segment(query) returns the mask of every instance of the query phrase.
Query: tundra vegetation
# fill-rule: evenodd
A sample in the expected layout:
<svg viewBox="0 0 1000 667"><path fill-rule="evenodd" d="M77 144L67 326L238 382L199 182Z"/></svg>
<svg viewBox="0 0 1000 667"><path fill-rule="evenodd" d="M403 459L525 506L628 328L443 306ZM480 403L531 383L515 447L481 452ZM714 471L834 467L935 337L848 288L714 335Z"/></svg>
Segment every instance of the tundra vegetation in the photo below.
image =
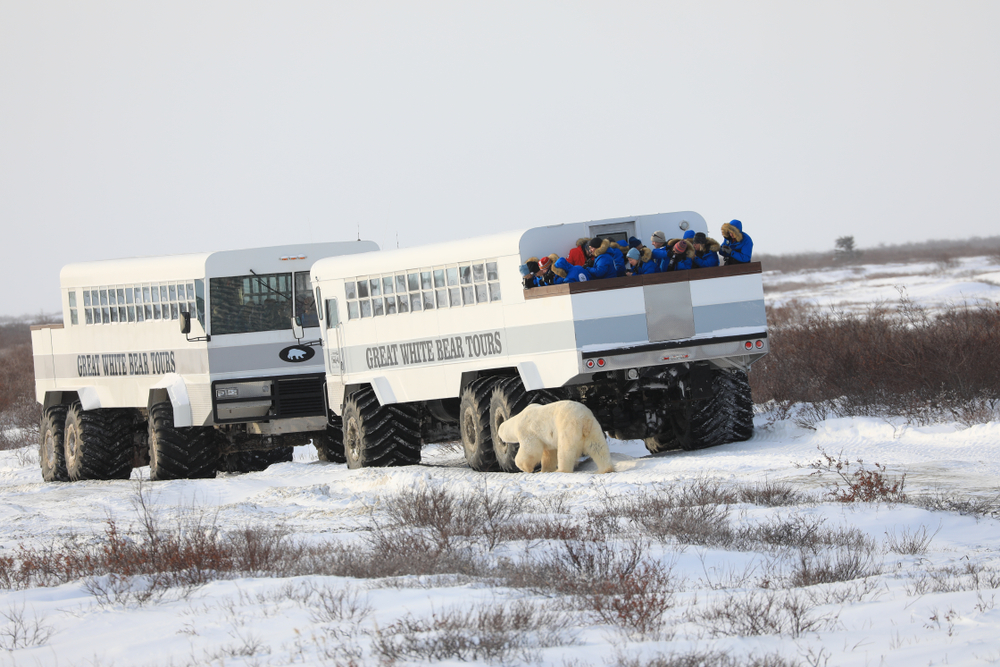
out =
<svg viewBox="0 0 1000 667"><path fill-rule="evenodd" d="M55 587L78 586L94 612L125 611L136 614L171 605L183 608L176 632L190 640L189 656L142 656L140 665L255 664L396 665L453 661L499 664L552 663L560 654L583 656L593 641L613 644L613 657L561 659L566 667L611 664L626 667L785 667L829 664L833 653L828 637L859 644L836 649L839 655L863 650L864 634L843 632L857 623L854 610L888 599L909 607L919 600L945 601L925 614L926 603L908 612L926 635L953 636L992 617L1000 585L1000 560L991 548L950 556L935 543L939 532L925 523L889 526L877 534L856 525L847 514L867 507L945 522L960 517L995 535L1000 505L996 496L911 492L904 470L822 449L813 458L796 462L812 483L703 477L650 483L637 479L615 489L583 501L568 492L529 495L489 474L462 488L434 468L406 489L381 481L376 496L352 503L350 520L338 519L331 535L303 535L284 521L229 522L221 510L168 507L158 501L156 485L139 479L102 484L128 485L129 509L109 509L98 529L24 537L0 550L0 649L13 652L48 649L83 608L57 618L37 613L17 595ZM980 306L934 315L906 300L853 315L769 308L771 352L750 373L760 424L790 418L807 428L831 416L888 416L920 424L943 419L971 424L996 421L999 362L989 353L1000 340L1000 306ZM37 443L30 346L24 319L0 322L0 444L27 460ZM379 613L374 602L384 592L464 590L427 613L400 606ZM258 629L281 618L295 618L295 631L279 639ZM905 651L920 640L900 631L879 652ZM217 582L239 582L231 597L206 593ZM49 664L47 653L26 653L16 664ZM58 664L106 664L96 658L64 656ZM226 641L199 641L213 627L225 627ZM977 656L986 664L1000 662L1000 653L985 646Z"/></svg>

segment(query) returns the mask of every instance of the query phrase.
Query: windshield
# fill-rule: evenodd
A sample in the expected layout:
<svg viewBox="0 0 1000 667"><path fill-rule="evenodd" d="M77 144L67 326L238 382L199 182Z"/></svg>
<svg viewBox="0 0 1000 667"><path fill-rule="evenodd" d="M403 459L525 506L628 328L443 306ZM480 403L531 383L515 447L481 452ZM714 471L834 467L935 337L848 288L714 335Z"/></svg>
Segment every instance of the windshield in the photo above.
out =
<svg viewBox="0 0 1000 667"><path fill-rule="evenodd" d="M216 278L210 278L211 334L216 335L283 330L291 330L290 319L293 315L294 293L301 284L306 293L299 298L299 311L306 310L307 299L310 305L312 297L308 273L297 274L293 283L293 273L275 273ZM316 324L303 322L304 326L316 326ZM311 319L315 319L315 311L313 307Z"/></svg>

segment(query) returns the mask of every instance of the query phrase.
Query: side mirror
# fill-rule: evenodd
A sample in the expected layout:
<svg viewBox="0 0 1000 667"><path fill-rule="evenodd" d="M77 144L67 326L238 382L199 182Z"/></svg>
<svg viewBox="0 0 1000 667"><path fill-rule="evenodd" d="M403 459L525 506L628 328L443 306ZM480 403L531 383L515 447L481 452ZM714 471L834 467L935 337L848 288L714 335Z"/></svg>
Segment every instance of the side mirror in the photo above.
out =
<svg viewBox="0 0 1000 667"><path fill-rule="evenodd" d="M301 340L304 336L303 328L300 316L296 316L291 318L291 324L294 336L297 340Z"/></svg>
<svg viewBox="0 0 1000 667"><path fill-rule="evenodd" d="M182 335L186 335L190 333L191 329L191 318L190 313L186 312L181 312L179 321L180 327L180 332Z"/></svg>

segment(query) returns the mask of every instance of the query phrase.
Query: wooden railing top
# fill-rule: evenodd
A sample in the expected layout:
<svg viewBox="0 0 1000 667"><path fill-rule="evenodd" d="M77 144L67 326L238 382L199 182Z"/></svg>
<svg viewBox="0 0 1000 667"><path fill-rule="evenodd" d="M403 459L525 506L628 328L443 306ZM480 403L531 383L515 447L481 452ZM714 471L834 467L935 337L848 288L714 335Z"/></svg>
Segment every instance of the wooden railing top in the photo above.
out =
<svg viewBox="0 0 1000 667"><path fill-rule="evenodd" d="M617 289L640 286L691 281L733 276L756 274L762 273L761 262L752 262L743 264L694 269L616 278L600 279L531 288L524 291L525 299L532 299L553 296Z"/></svg>
<svg viewBox="0 0 1000 667"><path fill-rule="evenodd" d="M51 324L30 325L30 330L55 329L60 329L64 328L64 323L49 323Z"/></svg>

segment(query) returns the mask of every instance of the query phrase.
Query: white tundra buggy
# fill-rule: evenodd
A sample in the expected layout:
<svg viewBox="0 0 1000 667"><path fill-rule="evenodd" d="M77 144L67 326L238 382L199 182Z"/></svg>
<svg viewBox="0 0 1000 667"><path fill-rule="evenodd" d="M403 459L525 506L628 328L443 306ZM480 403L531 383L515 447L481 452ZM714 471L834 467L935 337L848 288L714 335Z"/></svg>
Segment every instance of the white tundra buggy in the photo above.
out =
<svg viewBox="0 0 1000 667"><path fill-rule="evenodd" d="M213 477L217 470L242 471L261 468L276 460L290 460L292 446L314 441L321 458L344 456L338 428L331 431L323 394L324 367L318 351L319 324L309 270L318 258L379 250L372 241L309 244L161 257L112 260L67 265L60 275L64 324L32 327L37 402L41 403L40 446L42 476L49 481L128 478L134 465L149 464L151 479Z"/></svg>
<svg viewBox="0 0 1000 667"><path fill-rule="evenodd" d="M755 263L570 283L524 289L519 268L528 258L567 253L580 237L604 237L624 242L632 236L645 240L658 230L679 238L686 229L708 232L704 219L696 213L682 212L559 225L362 256L336 257L318 261L312 269L325 352L327 404L343 428L344 454L350 467L401 465L419 462L421 443L461 435L467 461L473 469L515 471L516 443L505 443L497 436L499 424L531 403L571 398L590 407L605 430L619 438L644 439L651 453L673 448L693 449L750 438L754 426L747 373L752 363L769 352L760 263Z"/></svg>

